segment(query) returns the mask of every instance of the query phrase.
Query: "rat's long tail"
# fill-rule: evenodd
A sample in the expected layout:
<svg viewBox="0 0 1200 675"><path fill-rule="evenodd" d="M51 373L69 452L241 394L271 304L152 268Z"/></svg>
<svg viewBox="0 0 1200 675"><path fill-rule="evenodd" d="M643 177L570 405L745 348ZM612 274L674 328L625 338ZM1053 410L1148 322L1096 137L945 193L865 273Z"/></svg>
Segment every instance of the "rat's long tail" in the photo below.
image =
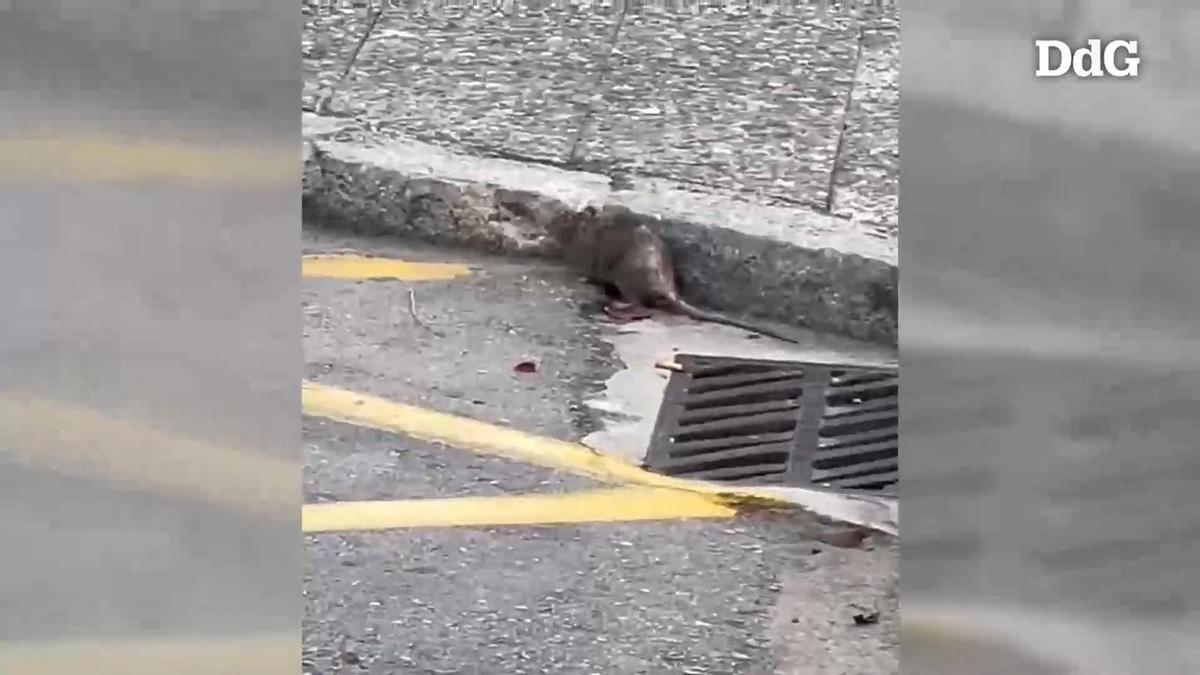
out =
<svg viewBox="0 0 1200 675"><path fill-rule="evenodd" d="M741 329L794 344L800 344L799 338L776 330L771 327L741 320L716 312L704 310L696 307L679 298L672 298L670 303L678 313L689 317L695 320L721 324Z"/></svg>

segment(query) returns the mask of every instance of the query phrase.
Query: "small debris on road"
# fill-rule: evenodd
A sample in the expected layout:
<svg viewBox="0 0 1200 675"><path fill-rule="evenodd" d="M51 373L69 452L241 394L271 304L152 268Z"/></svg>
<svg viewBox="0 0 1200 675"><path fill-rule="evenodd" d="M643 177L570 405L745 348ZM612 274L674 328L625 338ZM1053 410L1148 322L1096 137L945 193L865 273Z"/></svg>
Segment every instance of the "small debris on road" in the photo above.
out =
<svg viewBox="0 0 1200 675"><path fill-rule="evenodd" d="M682 372L683 370L682 366L672 361L658 361L653 365L656 369L672 371L673 372Z"/></svg>
<svg viewBox="0 0 1200 675"><path fill-rule="evenodd" d="M421 318L417 311L415 293L414 289L409 289L408 293L409 299L409 312L415 323L429 332L438 337L445 337L434 329Z"/></svg>
<svg viewBox="0 0 1200 675"><path fill-rule="evenodd" d="M858 626L864 626L876 624L881 616L878 610L868 610L860 608L855 608L859 610L853 615L854 624Z"/></svg>

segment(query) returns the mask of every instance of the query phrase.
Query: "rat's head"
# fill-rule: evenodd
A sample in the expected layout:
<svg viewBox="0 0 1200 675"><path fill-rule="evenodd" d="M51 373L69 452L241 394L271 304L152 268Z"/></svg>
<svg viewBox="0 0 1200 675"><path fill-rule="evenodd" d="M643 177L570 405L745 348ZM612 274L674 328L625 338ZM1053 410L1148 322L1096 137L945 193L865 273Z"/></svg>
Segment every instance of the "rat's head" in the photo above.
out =
<svg viewBox="0 0 1200 675"><path fill-rule="evenodd" d="M547 232L553 239L561 243L566 244L578 239L580 235L591 223L595 222L598 212L594 207L589 205L580 211L565 210L556 215L547 226Z"/></svg>

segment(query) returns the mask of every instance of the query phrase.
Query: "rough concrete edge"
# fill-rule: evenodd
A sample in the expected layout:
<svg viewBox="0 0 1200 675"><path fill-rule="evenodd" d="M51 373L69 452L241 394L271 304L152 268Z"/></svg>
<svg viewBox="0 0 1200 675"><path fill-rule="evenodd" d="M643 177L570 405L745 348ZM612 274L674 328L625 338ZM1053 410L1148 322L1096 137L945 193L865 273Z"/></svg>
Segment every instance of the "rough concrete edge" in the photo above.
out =
<svg viewBox="0 0 1200 675"><path fill-rule="evenodd" d="M389 234L506 254L556 256L542 225L546 218L581 210L585 205L623 204L664 237L676 259L681 292L693 302L717 309L882 343L896 344L898 283L894 244L863 233L855 223L820 214L754 204L718 195L703 195L659 182L646 182L634 190L613 191L607 176L498 159L470 157L416 141L400 140L377 146L334 139L349 121L304 114L302 199L306 222L367 235Z"/></svg>
<svg viewBox="0 0 1200 675"><path fill-rule="evenodd" d="M794 487L764 486L760 487L748 486L744 489L750 493L800 507L817 515L879 531L894 536L899 536L899 511L897 499L880 497L876 498Z"/></svg>

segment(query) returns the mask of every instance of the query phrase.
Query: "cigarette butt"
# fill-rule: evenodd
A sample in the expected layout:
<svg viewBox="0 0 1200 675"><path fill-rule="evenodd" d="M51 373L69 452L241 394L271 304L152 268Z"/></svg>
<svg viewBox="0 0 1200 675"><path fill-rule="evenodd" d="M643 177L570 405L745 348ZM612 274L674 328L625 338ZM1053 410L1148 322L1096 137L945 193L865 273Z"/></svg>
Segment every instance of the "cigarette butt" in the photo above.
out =
<svg viewBox="0 0 1200 675"><path fill-rule="evenodd" d="M655 368L663 370L667 370L675 372L683 372L683 367L674 362L660 361L655 363Z"/></svg>

